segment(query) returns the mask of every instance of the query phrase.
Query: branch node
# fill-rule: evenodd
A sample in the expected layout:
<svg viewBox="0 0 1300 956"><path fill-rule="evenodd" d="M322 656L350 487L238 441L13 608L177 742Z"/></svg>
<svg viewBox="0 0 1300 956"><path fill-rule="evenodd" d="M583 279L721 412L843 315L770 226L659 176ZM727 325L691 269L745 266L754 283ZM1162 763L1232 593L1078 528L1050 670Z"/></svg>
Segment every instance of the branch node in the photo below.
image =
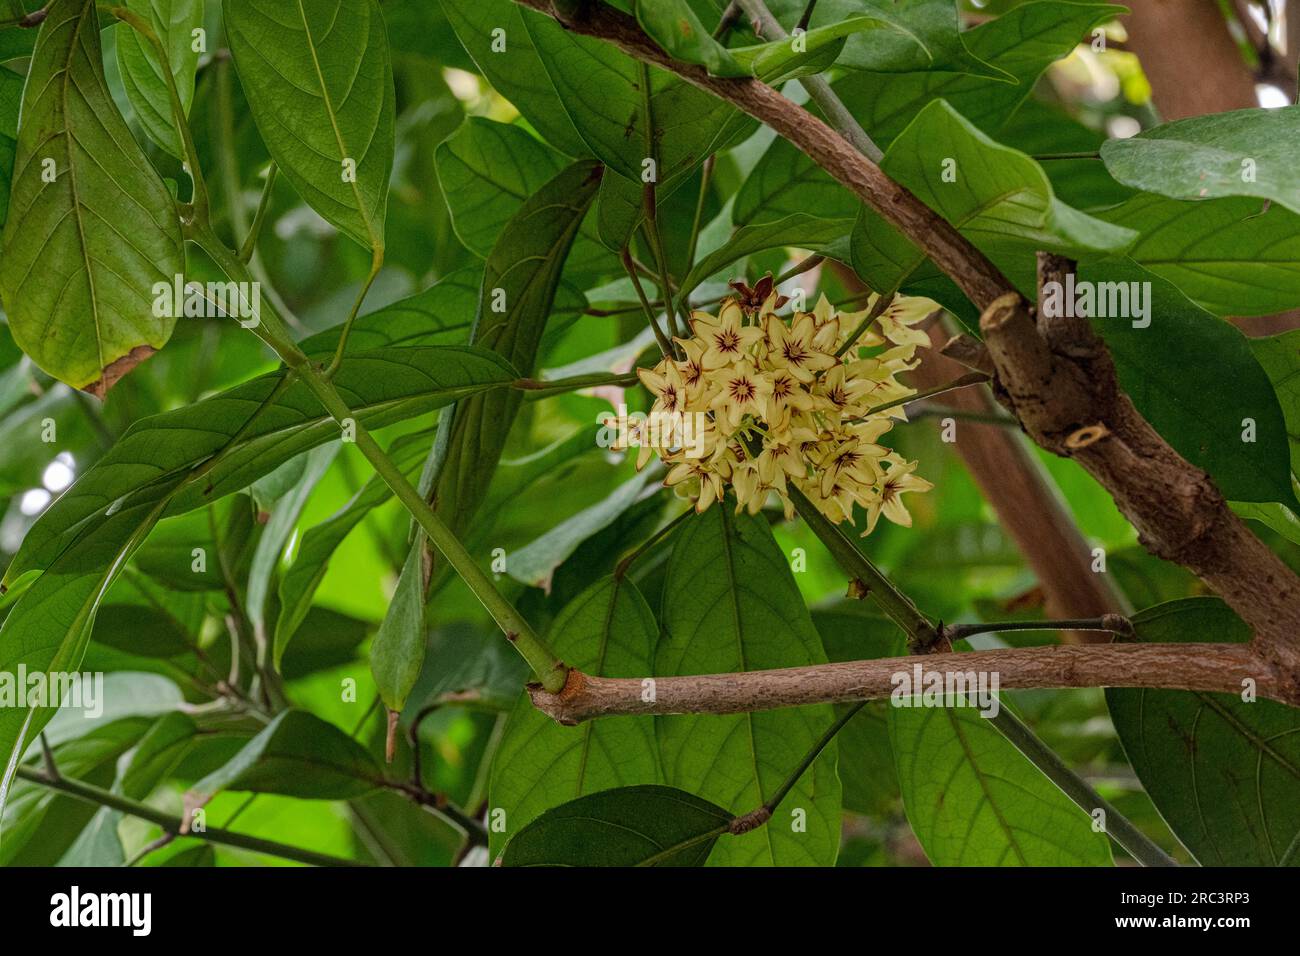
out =
<svg viewBox="0 0 1300 956"><path fill-rule="evenodd" d="M732 820L729 826L729 832L734 835L741 835L749 832L765 824L771 819L772 811L765 806L749 812Z"/></svg>
<svg viewBox="0 0 1300 956"><path fill-rule="evenodd" d="M1094 444L1110 435L1110 431L1104 423L1099 422L1078 429L1066 437L1065 446L1072 451L1082 449Z"/></svg>

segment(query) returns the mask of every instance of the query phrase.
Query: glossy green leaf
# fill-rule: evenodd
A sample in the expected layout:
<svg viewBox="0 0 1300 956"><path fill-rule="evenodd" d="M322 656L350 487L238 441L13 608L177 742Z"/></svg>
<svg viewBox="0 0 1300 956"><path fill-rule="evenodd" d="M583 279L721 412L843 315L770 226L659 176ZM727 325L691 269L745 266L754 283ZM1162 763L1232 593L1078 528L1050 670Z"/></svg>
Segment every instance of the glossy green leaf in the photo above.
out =
<svg viewBox="0 0 1300 956"><path fill-rule="evenodd" d="M575 727L563 727L533 707L526 694L518 698L494 761L490 786L490 806L505 809L506 831L490 833L493 851L545 811L581 796L618 787L658 783L661 778L653 718L624 716L585 722ZM595 581L560 612L550 628L551 646L562 660L588 674L606 677L643 678L651 674L658 628L651 610L631 581L610 576Z"/></svg>
<svg viewBox="0 0 1300 956"><path fill-rule="evenodd" d="M1151 283L1147 307L1150 324L1139 328L1127 317L1096 318L1092 323L1110 348L1122 386L1138 408L1175 449L1195 465L1209 472L1227 498L1239 501L1296 503L1291 487L1287 427L1274 389L1251 349L1250 341L1237 329L1202 310L1167 283L1126 262L1105 262L1080 268L1080 279L1093 282Z"/></svg>
<svg viewBox="0 0 1300 956"><path fill-rule="evenodd" d="M155 315L152 287L159 281L170 285L184 270L179 217L170 194L132 137L106 86L100 48L98 21L93 0L54 0L41 30L24 95L11 194L0 259L0 289L15 342L45 371L70 385L102 393L152 351L162 347L173 332L175 317Z"/></svg>
<svg viewBox="0 0 1300 956"><path fill-rule="evenodd" d="M76 841L79 831L94 819L96 811L93 806L37 784L17 778L13 784L11 796L4 810L3 825L0 829L0 866L54 866ZM56 763L63 774L107 787L113 782L117 763L149 731L151 720L144 718L130 718L94 727L83 736L54 747ZM28 760L28 766L39 766L40 756Z"/></svg>
<svg viewBox="0 0 1300 956"><path fill-rule="evenodd" d="M763 518L737 514L725 503L687 521L674 535L660 619L664 632L656 652L655 673L661 676L732 672L825 663L824 652L787 562ZM834 720L829 705L732 715L678 715L656 718L665 781L717 802L735 814L750 812L771 797ZM840 788L835 772L835 747L830 745L777 808L770 824L719 845L710 860L713 865L831 865L839 848Z"/></svg>
<svg viewBox="0 0 1300 956"><path fill-rule="evenodd" d="M1240 695L1147 689L1108 689L1106 693L1111 716L1123 746L1145 789L1181 842L1206 866L1259 866L1300 865L1300 716L1300 710L1262 699L1247 703ZM1139 640L1154 642L1242 642L1250 639L1250 629L1219 599L1195 598L1166 603L1140 612L1132 618Z"/></svg>
<svg viewBox="0 0 1300 956"><path fill-rule="evenodd" d="M748 76L748 71L738 63L728 50L712 37L711 30L702 23L688 0L635 0L632 4L636 18L646 33L676 60L703 65L712 73L719 76Z"/></svg>
<svg viewBox="0 0 1300 956"><path fill-rule="evenodd" d="M242 488L295 455L340 436L339 427L322 409L313 394L298 382L288 387L245 433L240 430L265 403L282 376L275 371L193 405L139 420L114 446L41 516L7 573L6 584L11 584L24 572L47 565L70 542L110 520L109 511L174 492L165 513L179 514ZM431 411L454 400L516 380L517 374L498 356L482 349L463 347L410 347L375 350L350 356L339 369L334 381L366 427L375 428ZM196 481L190 471L230 445L220 463Z"/></svg>
<svg viewBox="0 0 1300 956"><path fill-rule="evenodd" d="M780 220L792 215L814 215L824 219L837 219L851 222L857 217L861 203L856 197L787 140L778 137L756 164L736 195L732 218L735 226L746 226Z"/></svg>
<svg viewBox="0 0 1300 956"><path fill-rule="evenodd" d="M891 707L889 714L891 739L908 820L932 863L941 866L1107 866L1112 862L1107 836L1092 829L1092 820L1072 802L973 707Z"/></svg>
<svg viewBox="0 0 1300 956"><path fill-rule="evenodd" d="M998 65L990 63L970 45L961 30L957 9L945 0L824 0L818 4L810 21L809 38L820 29L832 28L864 14L889 25L893 29L868 32L850 37L836 65L847 69L886 74L919 71L942 71L990 78L1008 84L1012 78ZM797 6L797 1L786 0L781 6Z"/></svg>
<svg viewBox="0 0 1300 956"><path fill-rule="evenodd" d="M563 170L567 163L560 154L518 127L472 116L437 148L437 172L460 240L477 255L487 259L503 229L530 196ZM585 276L618 270L617 262L599 245L593 225L585 222L566 263L568 276Z"/></svg>
<svg viewBox="0 0 1300 956"><path fill-rule="evenodd" d="M1300 144L1300 107L1290 106L1276 109L1245 109L1185 119L1157 126L1129 138L1108 140L1101 148L1101 156L1112 176L1133 188L1180 200L1250 196L1273 201L1300 214L1300 186L1293 175L1294 155Z"/></svg>
<svg viewBox="0 0 1300 956"><path fill-rule="evenodd" d="M881 167L954 226L998 264L1013 263L1020 268L1007 271L1033 274L1035 251L1046 250L1081 256L1123 252L1136 238L1136 234L1084 214L1056 198L1046 174L1030 157L994 142L942 100L926 107L887 150ZM853 267L875 288L894 289L926 258L923 253L876 214L864 209L853 235Z"/></svg>
<svg viewBox="0 0 1300 956"><path fill-rule="evenodd" d="M425 660L426 644L424 556L422 547L412 547L409 551L387 611L373 643L370 656L371 670L382 701L386 709L393 712L401 712L416 683Z"/></svg>
<svg viewBox="0 0 1300 956"><path fill-rule="evenodd" d="M18 126L24 83L23 77L8 70L0 70L0 227L4 224L7 217L10 194L10 185L12 177L17 144Z"/></svg>
<svg viewBox="0 0 1300 956"><path fill-rule="evenodd" d="M504 228L486 262L471 339L474 346L492 351L525 376L533 373L542 336L553 311L567 254L598 188L602 172L596 164L586 161L572 164L531 196ZM441 470L437 487L437 501L440 511L450 516L452 530L464 530L483 500L523 396L513 389L509 394L487 395L457 404L447 446L449 455Z"/></svg>
<svg viewBox="0 0 1300 956"><path fill-rule="evenodd" d="M270 5L254 0L224 0L225 24L231 49L249 105L272 157L311 208L349 237L379 253L384 249L384 227L395 144L395 94L386 32L377 0L290 0Z"/></svg>
<svg viewBox="0 0 1300 956"><path fill-rule="evenodd" d="M149 138L177 158L184 158L183 146L175 124L170 93L161 62L153 45L130 24L121 21L115 31L117 58L124 88L137 118ZM126 0L125 8L148 24L166 49L167 59L180 102L187 116L194 96L195 77L199 58L194 31L202 29L204 20L204 0Z"/></svg>
<svg viewBox="0 0 1300 956"><path fill-rule="evenodd" d="M224 765L193 785L189 792L204 802L222 790L280 794L309 799L349 799L362 796L374 790L383 775L379 766L363 747L335 726L305 711L292 709L280 714Z"/></svg>
<svg viewBox="0 0 1300 956"><path fill-rule="evenodd" d="M164 498L157 491L145 490L107 516L93 534L75 537L24 592L0 625L0 673L17 674L21 666L28 673L77 673L89 641L97 607L124 564L156 521ZM26 701L24 706L0 706L0 815L3 811L17 761L59 710L47 701Z"/></svg>
<svg viewBox="0 0 1300 956"><path fill-rule="evenodd" d="M177 711L159 718L119 767L110 792L135 800L144 800L175 768L198 734L198 727L190 717ZM125 816L121 811L108 807L101 807L60 860L59 866L122 866L125 862L125 855L118 829Z"/></svg>
<svg viewBox="0 0 1300 956"><path fill-rule="evenodd" d="M836 82L833 88L882 149L887 146L926 105L941 97L983 132L995 134L1026 99L1039 75L1054 61L1069 54L1096 24L1113 18L1124 9L1113 5L1042 0L1017 6L961 35L971 54L1016 79L1015 84L956 71L936 70L902 73L850 73ZM764 221L798 211L853 217L859 205L853 195L797 149L779 139L759 160L736 201L736 224ZM809 206L800 209L798 204L806 195Z"/></svg>
<svg viewBox="0 0 1300 956"><path fill-rule="evenodd" d="M993 133L1029 95L1038 76L1054 61L1069 54L1094 27L1127 12L1125 7L1107 4L1046 0L1022 4L961 35L970 54L1017 80L1013 83L951 70L922 69L893 75L876 73L851 73L835 83L835 89L861 124L884 147L907 126L922 108L937 99L944 99L983 132Z"/></svg>
<svg viewBox="0 0 1300 956"><path fill-rule="evenodd" d="M524 11L511 0L483 0L466 4L458 0L441 0L443 10L461 42L497 92L511 102L528 122L553 146L570 157L585 157L590 151L576 130L551 82L524 24Z"/></svg>
<svg viewBox="0 0 1300 956"><path fill-rule="evenodd" d="M332 554L349 534L376 509L392 498L392 491L379 475L374 475L334 516L304 531L293 562L281 577L279 587L279 617L275 627L274 658L277 669L288 646L306 617L317 589L325 577ZM386 450L390 459L411 479L433 438L427 431L401 438Z"/></svg>
<svg viewBox="0 0 1300 956"><path fill-rule="evenodd" d="M577 131L594 155L613 170L631 180L641 183L647 158L656 160L655 180L663 190L704 159L725 140L737 111L725 102L658 68L644 67L644 75L649 77L649 89L644 89L642 65L606 42L568 32L551 18L526 9L523 18L541 61Z"/></svg>
<svg viewBox="0 0 1300 956"><path fill-rule="evenodd" d="M1139 264L1170 281L1197 304L1218 315L1257 315L1282 311L1300 305L1300 216L1279 205L1268 209L1263 201L1247 197L1200 201L1178 201L1144 193L1098 216L1141 234L1128 254Z"/></svg>
<svg viewBox="0 0 1300 956"><path fill-rule="evenodd" d="M587 795L549 810L516 835L507 845L503 858L504 866L593 866L616 867L645 866L701 866L730 822L731 815L719 806L672 787L647 785L625 787Z"/></svg>
<svg viewBox="0 0 1300 956"><path fill-rule="evenodd" d="M317 447L303 455L305 468L301 477L295 484L273 507L252 555L245 601L245 609L259 642L268 638L266 616L268 598L272 590L273 578L278 571L287 544L315 487L333 462L340 449L340 443L332 442Z"/></svg>
<svg viewBox="0 0 1300 956"><path fill-rule="evenodd" d="M1249 343L1256 358L1270 380L1281 406L1286 426L1290 452L1290 478L1293 491L1300 493L1300 374L1300 332L1293 331L1274 336L1251 338ZM1251 517L1261 521L1293 542L1300 544L1300 519L1295 510L1281 503L1249 504L1234 502L1233 507L1242 517Z"/></svg>
<svg viewBox="0 0 1300 956"><path fill-rule="evenodd" d="M527 375L532 372L546 325L552 314L566 258L598 188L603 169L591 161L580 161L569 166L527 199L503 229L487 259L471 337L476 346L492 350ZM523 397L515 392L495 398L486 395L458 403L450 417L440 421L438 437L427 459L417 488L429 496L454 533L466 532L485 497ZM371 666L387 708L401 710L423 667L426 650L424 538L417 530L400 578L397 599L390 606L371 654Z"/></svg>
<svg viewBox="0 0 1300 956"><path fill-rule="evenodd" d="M648 472L644 472L629 479L608 495L550 529L546 533L509 554L507 562L508 573L520 582L540 587L547 587L556 568L570 556L581 543L608 526L630 507L642 494L647 486Z"/></svg>

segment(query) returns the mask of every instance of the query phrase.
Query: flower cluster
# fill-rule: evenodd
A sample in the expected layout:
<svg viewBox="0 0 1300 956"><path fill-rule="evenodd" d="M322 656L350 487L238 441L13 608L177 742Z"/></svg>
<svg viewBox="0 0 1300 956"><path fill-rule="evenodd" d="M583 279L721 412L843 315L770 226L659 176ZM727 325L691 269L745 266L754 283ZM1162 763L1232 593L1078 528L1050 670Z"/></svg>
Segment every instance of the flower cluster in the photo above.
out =
<svg viewBox="0 0 1300 956"><path fill-rule="evenodd" d="M772 493L783 502L787 516L793 516L790 487L798 488L833 522L852 521L855 503L866 512L865 536L874 529L881 515L898 524L910 526L911 518L901 496L931 489L931 483L913 474L916 466L879 442L897 420L907 420L899 400L915 393L894 376L916 366L915 349L930 342L926 334L913 326L937 308L930 300L898 297L865 330L861 328L875 299L860 313L837 313L823 295L813 310L782 318L775 313L783 302L773 293L758 301L743 288L740 297L724 301L717 316L695 311L691 320L691 338L675 339L679 353L637 373L656 399L648 420L677 422L677 428L646 429L626 442L641 446L637 467L643 466L653 450L670 468L664 483L695 499L697 511L703 511L733 488L739 507L756 513Z"/></svg>

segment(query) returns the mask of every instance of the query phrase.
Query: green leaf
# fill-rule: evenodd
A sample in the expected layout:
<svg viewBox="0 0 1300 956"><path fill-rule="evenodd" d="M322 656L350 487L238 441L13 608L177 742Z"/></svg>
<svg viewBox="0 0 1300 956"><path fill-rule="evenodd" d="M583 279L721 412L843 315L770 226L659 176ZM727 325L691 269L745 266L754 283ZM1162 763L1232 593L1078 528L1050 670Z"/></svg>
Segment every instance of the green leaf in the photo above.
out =
<svg viewBox="0 0 1300 956"><path fill-rule="evenodd" d="M271 155L310 207L345 234L380 255L384 248L384 224L395 145L395 94L386 30L377 0L292 0L270 5L253 0L224 0L225 22L230 46L252 114Z"/></svg>
<svg viewBox="0 0 1300 956"><path fill-rule="evenodd" d="M851 73L833 85L853 114L882 147L899 134L926 105L942 97L983 132L994 133L1029 95L1039 75L1056 60L1069 54L1094 27L1128 11L1117 5L1046 0L1021 4L960 36L972 56L1015 78L1016 84L951 70L925 69L893 75L877 73ZM840 62L848 64L847 55Z"/></svg>
<svg viewBox="0 0 1300 956"><path fill-rule="evenodd" d="M110 792L135 800L144 800L166 779L192 745L199 731L192 718L178 712L172 712L158 719L119 768ZM118 828L125 816L121 811L108 807L101 807L60 860L59 866L122 866L126 861Z"/></svg>
<svg viewBox="0 0 1300 956"><path fill-rule="evenodd" d="M1198 305L1218 315L1254 315L1275 313L1300 305L1300 216L1281 206L1267 208L1259 199L1243 198L1185 202L1144 193L1098 216L1141 234L1128 253L1135 261L1174 284Z"/></svg>
<svg viewBox="0 0 1300 956"><path fill-rule="evenodd" d="M1101 147L1101 155L1111 175L1128 186L1174 199L1193 200L1248 196L1271 200L1300 214L1300 186L1293 175L1294 155L1300 143L1300 107L1290 106L1276 109L1244 109L1176 121L1151 128L1130 138L1109 140Z"/></svg>
<svg viewBox="0 0 1300 956"><path fill-rule="evenodd" d="M42 25L23 100L8 217L0 257L0 289L15 342L45 371L70 385L101 393L170 338L176 318L155 315L152 288L157 281L169 284L184 271L180 222L170 194L132 137L106 86L99 43L99 27L93 0L54 0Z"/></svg>
<svg viewBox="0 0 1300 956"><path fill-rule="evenodd" d="M425 661L426 647L424 557L421 547L412 547L408 552L396 587L371 649L370 662L377 689L385 707L391 712L401 712L417 681Z"/></svg>
<svg viewBox="0 0 1300 956"><path fill-rule="evenodd" d="M828 220L816 215L796 212L781 219L742 227L736 230L724 245L698 261L681 283L680 295L686 297L697 287L741 259L758 252L790 246L828 254L843 255L843 243L852 225L846 220Z"/></svg>
<svg viewBox="0 0 1300 956"><path fill-rule="evenodd" d="M1247 704L1239 695L1150 689L1110 689L1105 692L1112 719L1133 768L1165 821L1193 855L1205 866L1271 866L1300 864L1300 801L1295 800L1300 783L1300 710L1262 699ZM1250 639L1250 629L1218 598L1195 598L1160 604L1131 617L1139 639L1151 642L1244 642Z"/></svg>
<svg viewBox="0 0 1300 956"><path fill-rule="evenodd" d="M739 227L779 220L797 214L817 216L824 219L855 220L861 204L857 198L789 141L778 137L760 159L737 193L733 207L732 222Z"/></svg>
<svg viewBox="0 0 1300 956"><path fill-rule="evenodd" d="M1020 268L1008 272L1033 275L1035 250L1045 250L1080 256L1125 251L1137 235L1087 215L1057 200L1045 172L1030 157L992 141L942 100L926 107L888 149L881 165L885 172L914 193L1000 265L1013 264ZM874 213L864 209L853 235L854 268L875 288L895 289L925 260L924 253Z"/></svg>
<svg viewBox="0 0 1300 956"><path fill-rule="evenodd" d="M273 577L279 569L285 548L315 487L333 462L340 449L340 443L333 442L315 448L304 454L306 467L299 482L276 503L253 552L245 602L248 615L259 641L266 639L266 621L267 599L271 592Z"/></svg>
<svg viewBox="0 0 1300 956"><path fill-rule="evenodd" d="M747 76L749 71L736 61L728 50L713 38L710 30L703 25L687 0L634 0L633 5L636 18L647 34L676 60L703 65L712 73L719 76Z"/></svg>
<svg viewBox="0 0 1300 956"><path fill-rule="evenodd" d="M891 739L908 820L932 863L939 866L1106 866L1112 863L1106 835L1093 831L1091 819L1070 800L973 707L891 707L889 715Z"/></svg>
<svg viewBox="0 0 1300 956"><path fill-rule="evenodd" d="M508 843L502 860L504 866L701 866L732 817L717 805L670 786L627 786L588 795L549 810L520 832Z"/></svg>
<svg viewBox="0 0 1300 956"><path fill-rule="evenodd" d="M585 722L575 727L563 727L533 707L526 694L517 699L492 766L489 804L505 810L507 831L491 833L493 856L503 841L525 828L543 812L578 797L622 786L657 783L661 779L653 718L624 716ZM552 649L565 662L591 676L641 678L651 675L658 628L651 610L631 581L610 576L595 581L559 613L549 631Z"/></svg>
<svg viewBox="0 0 1300 956"><path fill-rule="evenodd" d="M567 163L561 155L519 127L472 116L436 149L437 173L459 238L473 253L487 259L503 229L528 198L563 170ZM591 276L617 269L616 261L599 245L594 226L587 224L576 238L565 268L570 278Z"/></svg>
<svg viewBox="0 0 1300 956"><path fill-rule="evenodd" d="M940 0L822 0L810 22L809 40L820 29L832 28L864 13L894 28L851 37L836 66L883 74L919 71L940 71L986 77L1005 84L1012 78L997 65L988 62L965 41L954 4Z"/></svg>
<svg viewBox="0 0 1300 956"><path fill-rule="evenodd" d="M349 355L381 348L402 346L464 345L468 340L482 278L481 268L464 268L444 276L427 289L359 317L354 323L347 342ZM331 358L337 347L341 326L336 326L304 339L298 346L309 356L315 358Z"/></svg>
<svg viewBox="0 0 1300 956"><path fill-rule="evenodd" d="M844 809L876 817L895 814L900 804L900 792L889 733L889 700L869 701L837 734L838 772L842 784ZM901 656L907 654L905 634L887 616L866 602L847 601L813 610L811 616L831 662L855 661L869 658ZM852 704L836 704L836 716L841 717Z"/></svg>
<svg viewBox="0 0 1300 956"><path fill-rule="evenodd" d="M118 573L156 521L163 502L158 494L147 490L106 517L93 534L76 536L19 598L0 626L0 673L16 675L21 666L29 673L77 673L89 641L96 609ZM1 818L16 764L29 745L59 710L55 707L33 705L29 700L25 706L0 706L0 812Z"/></svg>
<svg viewBox="0 0 1300 956"><path fill-rule="evenodd" d="M204 803L222 790L280 794L307 799L352 799L372 792L383 778L377 763L362 746L334 725L302 710L287 710L279 715L224 765L193 785L190 792Z"/></svg>
<svg viewBox="0 0 1300 956"><path fill-rule="evenodd" d="M1043 160L1041 166L1049 178L1058 198L1076 207L1090 212L1121 203L1134 195L1134 190L1117 182L1095 154L1106 140L1105 134L1083 124L1062 109L1031 98L1025 101L997 131L998 141L1032 156L1074 153L1092 157Z"/></svg>
<svg viewBox="0 0 1300 956"><path fill-rule="evenodd" d="M1079 269L1080 281L1151 284L1146 308L1150 326L1135 328L1130 318L1095 318L1092 324L1106 342L1115 361L1120 383L1143 415L1174 448L1196 466L1209 472L1227 498L1238 501L1297 503L1291 486L1287 427L1274 389L1251 349L1250 341L1236 328L1203 311L1167 283L1129 263L1107 261ZM1253 421L1254 441L1243 441L1248 419Z"/></svg>
<svg viewBox="0 0 1300 956"><path fill-rule="evenodd" d="M646 486L650 473L643 472L626 481L611 493L557 525L539 537L509 554L507 564L508 573L518 581L537 587L547 587L556 568L571 556L584 541L610 525L640 497Z"/></svg>
<svg viewBox="0 0 1300 956"><path fill-rule="evenodd" d="M961 35L972 56L1015 78L1015 84L956 71L936 70L902 73L851 73L834 83L835 91L881 147L887 146L926 105L941 97L985 133L996 134L1025 101L1039 75L1054 61L1069 54L1096 24L1113 18L1125 9L1113 5L1042 0L1021 5ZM776 218L794 211L817 212L832 210L834 215L855 215L859 205L855 197L805 155L779 138L757 163L737 200L737 225ZM808 195L810 206L800 209L796 204ZM854 39L856 43L881 35L875 33Z"/></svg>
<svg viewBox="0 0 1300 956"><path fill-rule="evenodd" d="M597 191L602 171L596 163L580 160L559 173L526 200L503 229L486 262L471 339L474 344L492 350L526 375L532 372L547 322L553 311L566 258ZM439 433L420 477L419 490L428 495L456 535L466 532L484 499L523 398L515 389L510 395L485 395L461 402L440 422ZM426 595L425 538L417 531L399 579L398 593L385 618L371 654L371 668L388 709L400 710L413 688L425 661L426 627L424 600Z"/></svg>
<svg viewBox="0 0 1300 956"><path fill-rule="evenodd" d="M644 67L650 81L648 91L643 88L643 66L605 41L570 33L551 18L526 9L523 19L545 70L580 136L600 161L628 179L641 183L646 158L656 159L655 180L666 193L677 180L718 148L732 132L731 121L737 118L736 110L725 102L658 68Z"/></svg>
<svg viewBox="0 0 1300 956"><path fill-rule="evenodd" d="M173 119L172 103L162 64L153 45L127 22L119 22L115 34L117 57L124 89L138 120L148 137L176 158L184 158L183 146ZM126 0L125 8L150 25L166 50L168 63L181 104L187 117L193 98L199 54L195 49L193 31L204 26L204 0Z"/></svg>
<svg viewBox="0 0 1300 956"><path fill-rule="evenodd" d="M288 646L306 617L314 596L328 569L331 556L347 536L376 509L392 498L391 488L376 474L334 515L304 532L295 559L280 579L279 590L280 613L275 629L274 662L278 669ZM387 451L388 456L409 479L426 453L431 437L427 431L397 439Z"/></svg>
<svg viewBox="0 0 1300 956"><path fill-rule="evenodd" d="M531 195L505 227L486 262L471 341L475 346L491 350L524 375L532 375L544 329L553 313L566 256L598 188L602 169L588 160L572 164ZM467 528L486 492L523 397L517 390L457 403L447 446L449 453L439 476L436 493L439 512L448 516L453 530L459 532Z"/></svg>
<svg viewBox="0 0 1300 956"><path fill-rule="evenodd" d="M94 819L95 811L93 807L39 784L20 779L13 782L12 795L5 810L0 848L0 866L54 866L75 841L80 830ZM113 783L116 763L149 731L150 720L142 718L132 718L103 725L94 724L85 735L54 748L56 764L66 776L104 786ZM33 766L40 760L38 756L27 762Z"/></svg>
<svg viewBox="0 0 1300 956"><path fill-rule="evenodd" d="M664 630L656 654L655 673L662 676L734 672L825 663L824 652L787 562L764 519L744 514L736 516L725 503L687 521L675 534L660 619ZM733 715L679 715L656 718L662 763L668 784L684 786L738 814L749 812L771 797L833 722L831 707L825 705ZM833 865L839 844L841 790L835 772L835 749L829 746L776 809L771 823L719 845L710 862L715 865ZM791 826L802 819L805 829Z"/></svg>
<svg viewBox="0 0 1300 956"><path fill-rule="evenodd" d="M469 4L456 0L442 0L442 7L457 36L495 90L512 103L526 120L553 146L570 157L585 157L591 153L576 130L551 82L526 28L520 7L511 0L478 0Z"/></svg>
<svg viewBox="0 0 1300 956"><path fill-rule="evenodd" d="M1293 490L1300 486L1300 373L1300 329L1274 336L1254 338L1247 340L1256 358L1271 382L1282 409L1290 452L1290 477ZM1236 511L1244 516L1257 518L1294 542L1300 545L1300 519L1294 511L1282 504L1233 505Z"/></svg>
<svg viewBox="0 0 1300 956"><path fill-rule="evenodd" d="M0 227L6 221L10 196L10 189L16 152L20 109L22 100L24 83L23 77L8 70L0 70Z"/></svg>
<svg viewBox="0 0 1300 956"><path fill-rule="evenodd" d="M109 522L111 509L175 494L166 505L166 514L179 514L243 488L297 454L339 437L339 426L321 408L314 395L299 382L288 387L244 433L240 431L267 400L283 374L275 371L192 405L139 420L43 514L24 539L22 548L7 572L6 586L33 568L44 567L72 541ZM377 350L349 356L334 378L364 425L373 429L432 411L454 400L512 382L519 376L499 356L481 349L465 347L409 347ZM222 461L197 481L191 474L193 469L226 448Z"/></svg>
<svg viewBox="0 0 1300 956"><path fill-rule="evenodd" d="M436 152L438 176L450 209L457 235L467 248L483 258L488 256L503 228L528 198L568 165L561 156L519 127L471 116L455 133L440 144Z"/></svg>

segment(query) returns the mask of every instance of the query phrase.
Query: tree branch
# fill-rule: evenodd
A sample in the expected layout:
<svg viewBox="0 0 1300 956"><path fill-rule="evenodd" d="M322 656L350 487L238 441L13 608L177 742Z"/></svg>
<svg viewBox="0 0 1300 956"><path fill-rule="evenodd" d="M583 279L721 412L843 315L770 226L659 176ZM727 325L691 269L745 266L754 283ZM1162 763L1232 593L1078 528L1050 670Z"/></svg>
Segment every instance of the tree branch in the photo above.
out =
<svg viewBox="0 0 1300 956"><path fill-rule="evenodd" d="M913 675L918 666L924 674L997 673L1000 689L1095 687L1147 687L1240 694L1243 679L1254 679L1259 695L1300 706L1295 686L1261 661L1248 644L1124 644L1066 645L922 655L737 673L643 679L594 677L571 668L565 688L555 695L533 685L529 690L535 707L566 726L599 717L628 714L741 713L797 706L888 698L895 688L895 674Z"/></svg>

